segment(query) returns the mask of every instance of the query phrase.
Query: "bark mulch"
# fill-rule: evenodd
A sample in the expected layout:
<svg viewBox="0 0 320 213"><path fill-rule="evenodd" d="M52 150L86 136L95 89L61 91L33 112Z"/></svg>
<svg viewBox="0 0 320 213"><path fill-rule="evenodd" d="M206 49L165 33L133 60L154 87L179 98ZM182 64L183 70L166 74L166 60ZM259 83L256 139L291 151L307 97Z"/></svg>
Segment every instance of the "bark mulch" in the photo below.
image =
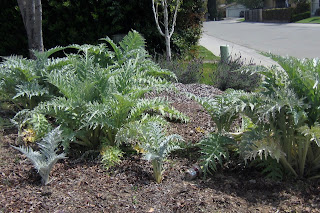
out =
<svg viewBox="0 0 320 213"><path fill-rule="evenodd" d="M191 146L188 150L179 151L171 155L165 163L164 181L159 185L153 181L151 164L143 159L138 155L131 155L125 156L121 164L107 171L102 166L99 160L86 159L82 161L72 158L66 159L57 163L51 173L51 182L45 186L40 185L40 178L28 160L22 155L11 147L15 142L16 136L16 130L5 130L2 134L0 146L0 212L55 212L59 213L66 212L320 212L320 188L319 181L293 180L273 181L265 178L252 168L244 167L242 160L235 158L225 162L224 167L219 169L215 174L209 175L207 179L198 178L191 181L185 180L185 173L196 161L198 154L196 148ZM187 124L173 123L169 129L169 133L177 133L182 135L189 144L197 143L206 133L214 129L214 125L211 121L209 116L200 105L188 99L177 97L172 93L163 93L171 98L175 107L189 116L191 121ZM177 85L178 89L196 93L203 89L213 95L222 93L216 89L198 85L191 85L187 86Z"/></svg>

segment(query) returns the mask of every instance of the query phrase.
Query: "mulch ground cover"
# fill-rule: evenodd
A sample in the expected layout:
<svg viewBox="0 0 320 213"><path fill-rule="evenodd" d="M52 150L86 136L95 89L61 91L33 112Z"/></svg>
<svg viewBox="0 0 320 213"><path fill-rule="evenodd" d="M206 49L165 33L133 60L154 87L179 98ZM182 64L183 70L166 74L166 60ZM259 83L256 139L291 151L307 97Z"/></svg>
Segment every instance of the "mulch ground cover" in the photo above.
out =
<svg viewBox="0 0 320 213"><path fill-rule="evenodd" d="M153 179L151 164L143 159L138 155L126 155L121 163L108 171L105 170L98 159L89 159L79 160L78 158L70 157L57 163L51 173L51 182L45 186L41 185L40 178L28 160L17 151L10 146L16 144L16 129L3 130L1 139L0 156L0 212L130 212L320 212L320 186L318 180L295 180L289 179L281 181L275 181L267 179L260 174L255 168L245 167L244 162L237 157L232 158L225 162L224 166L215 173L204 179L200 177L190 181L185 179L185 172L194 164L199 155L196 148L191 146L188 150L183 150L173 153L165 163L164 181L158 185ZM193 144L197 142L208 132L214 130L214 125L209 116L201 106L191 100L178 97L171 97L172 105L190 117L190 122L186 124L172 123L169 129L169 133L177 133L183 136L187 143ZM217 89L215 94L221 94ZM173 96L172 93L163 95Z"/></svg>

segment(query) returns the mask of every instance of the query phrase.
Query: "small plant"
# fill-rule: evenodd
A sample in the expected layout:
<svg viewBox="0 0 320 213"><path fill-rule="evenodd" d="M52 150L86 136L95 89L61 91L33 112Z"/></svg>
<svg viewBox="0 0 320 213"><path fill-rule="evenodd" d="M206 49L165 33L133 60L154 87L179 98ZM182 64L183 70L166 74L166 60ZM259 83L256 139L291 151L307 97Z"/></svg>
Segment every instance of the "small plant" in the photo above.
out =
<svg viewBox="0 0 320 213"><path fill-rule="evenodd" d="M238 58L234 59L231 58L227 64L223 63L219 63L217 69L211 77L214 86L224 91L229 88L248 91L253 91L260 85L261 81L261 76L257 73L257 69L264 69L260 66L256 66L252 64L246 66L241 57Z"/></svg>
<svg viewBox="0 0 320 213"><path fill-rule="evenodd" d="M123 155L123 153L119 147L115 146L104 146L100 152L101 156L102 156L102 160L101 161L104 166L107 170L113 166L114 166L120 163L121 162L121 158Z"/></svg>
<svg viewBox="0 0 320 213"><path fill-rule="evenodd" d="M265 175L265 177L270 179L273 180L282 180L284 175L284 170L281 164L278 163L277 160L270 157L269 156L266 160L265 157L260 158L262 159L257 159L253 161L250 163L250 167L257 167L262 169L261 174Z"/></svg>
<svg viewBox="0 0 320 213"><path fill-rule="evenodd" d="M147 123L137 123L131 126L129 132L133 133L135 134L127 135L128 139L132 141L136 141L143 155L145 160L151 161L153 168L153 174L156 181L158 183L162 182L163 162L169 154L173 151L181 148L179 141L184 141L180 135L174 134L167 136L165 131L161 124L157 122L149 122Z"/></svg>
<svg viewBox="0 0 320 213"><path fill-rule="evenodd" d="M216 162L218 162L221 166L222 164L222 160L224 159L228 160L229 156L228 146L231 145L235 144L234 140L232 138L218 134L210 134L210 135L200 141L198 145L200 147L201 151L200 163L204 173L205 177L207 173L211 173L211 171L215 171L217 170L217 166Z"/></svg>
<svg viewBox="0 0 320 213"><path fill-rule="evenodd" d="M54 165L59 159L63 159L66 158L64 153L58 154L58 146L62 139L61 134L63 133L62 132L58 126L57 128L53 130L44 137L42 141L38 143L39 147L40 147L40 151L34 151L32 148L28 147L19 147L11 146L14 148L18 150L24 154L33 164L34 167L38 172L42 178L42 183L45 185L49 183L49 175Z"/></svg>

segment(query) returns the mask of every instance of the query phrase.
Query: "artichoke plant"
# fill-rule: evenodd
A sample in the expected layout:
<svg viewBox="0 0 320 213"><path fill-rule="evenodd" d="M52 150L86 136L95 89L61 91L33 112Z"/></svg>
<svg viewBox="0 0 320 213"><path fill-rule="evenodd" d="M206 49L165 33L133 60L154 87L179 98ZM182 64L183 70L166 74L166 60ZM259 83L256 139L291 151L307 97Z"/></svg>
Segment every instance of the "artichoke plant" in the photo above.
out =
<svg viewBox="0 0 320 213"><path fill-rule="evenodd" d="M40 150L36 151L29 147L17 147L13 146L13 147L21 152L32 162L34 167L38 172L42 178L42 183L45 185L49 183L49 175L54 165L59 159L63 159L66 158L65 153L62 153L58 154L59 143L60 143L62 139L61 135L62 131L61 132L60 127L57 127L57 128L53 130L44 137L38 144Z"/></svg>

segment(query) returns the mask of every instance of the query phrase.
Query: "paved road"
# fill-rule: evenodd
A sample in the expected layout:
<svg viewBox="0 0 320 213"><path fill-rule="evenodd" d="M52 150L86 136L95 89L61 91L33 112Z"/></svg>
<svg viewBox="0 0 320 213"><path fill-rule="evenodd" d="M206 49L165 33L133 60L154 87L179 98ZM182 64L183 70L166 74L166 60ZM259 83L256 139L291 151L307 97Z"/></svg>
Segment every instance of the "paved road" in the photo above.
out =
<svg viewBox="0 0 320 213"><path fill-rule="evenodd" d="M270 52L281 55L286 56L288 55L300 58L313 58L320 57L320 24L297 24L293 23L287 24L263 23L255 23L239 22L235 20L224 20L226 21L213 22L213 21L204 23L204 34L201 43L202 45L207 43L211 39L216 40L220 43L223 42L238 46L235 50L241 49L242 48L250 52L250 50L256 50L256 52Z"/></svg>
<svg viewBox="0 0 320 213"><path fill-rule="evenodd" d="M215 55L219 56L220 54L220 46L224 46L227 45L229 46L229 50L230 56L234 59L241 57L242 62L246 63L247 64L253 63L257 65L261 65L265 66L270 67L274 65L279 66L278 64L271 59L260 54L260 52L240 45L210 36L204 33L201 38L200 41L200 45L201 45L205 47L209 50Z"/></svg>

